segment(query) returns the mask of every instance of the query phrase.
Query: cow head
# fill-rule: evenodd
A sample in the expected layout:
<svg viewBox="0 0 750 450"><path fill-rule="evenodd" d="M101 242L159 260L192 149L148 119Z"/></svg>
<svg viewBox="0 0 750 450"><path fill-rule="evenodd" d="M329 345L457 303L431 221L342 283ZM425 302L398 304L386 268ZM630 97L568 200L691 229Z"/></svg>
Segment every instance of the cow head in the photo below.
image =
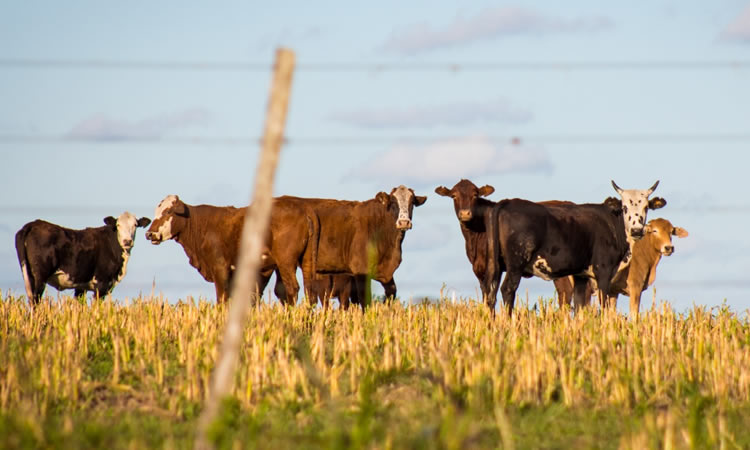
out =
<svg viewBox="0 0 750 450"><path fill-rule="evenodd" d="M659 218L649 221L645 228L645 233L653 244L654 249L663 255L668 256L674 252L674 247L672 244L672 236L683 238L688 236L688 232L684 229L680 227L674 227L668 220Z"/></svg>
<svg viewBox="0 0 750 450"><path fill-rule="evenodd" d="M447 197L452 197L454 202L454 207L457 217L460 222L470 222L476 214L475 208L478 197L485 197L494 193L494 187L488 185L478 188L475 184L468 180L462 179L450 190L443 186L439 186L434 191L439 195Z"/></svg>
<svg viewBox="0 0 750 450"><path fill-rule="evenodd" d="M159 204L156 208L153 221L149 229L146 234L146 238L150 240L152 244L157 245L164 241L172 239L178 236L181 230L184 228L186 219L189 218L189 210L186 204L181 201L177 195L168 195Z"/></svg>
<svg viewBox="0 0 750 450"><path fill-rule="evenodd" d="M114 217L110 216L104 218L104 223L117 233L117 239L120 246L125 250L130 250L133 246L137 227L147 227L152 222L146 216L139 219L128 211L122 213L116 220Z"/></svg>
<svg viewBox="0 0 750 450"><path fill-rule="evenodd" d="M390 195L380 191L375 198L387 208L397 214L396 225L397 230L407 230L412 228L412 223L411 218L414 207L424 204L426 200L426 196L416 196L413 190L402 185L392 189Z"/></svg>
<svg viewBox="0 0 750 450"><path fill-rule="evenodd" d="M649 196L653 193L659 183L658 179L652 187L646 190L626 190L622 189L612 180L613 187L617 191L621 198L622 213L625 226L625 232L629 239L638 239L643 238L648 209L658 209L665 206L667 201L662 198L658 197L649 200Z"/></svg>

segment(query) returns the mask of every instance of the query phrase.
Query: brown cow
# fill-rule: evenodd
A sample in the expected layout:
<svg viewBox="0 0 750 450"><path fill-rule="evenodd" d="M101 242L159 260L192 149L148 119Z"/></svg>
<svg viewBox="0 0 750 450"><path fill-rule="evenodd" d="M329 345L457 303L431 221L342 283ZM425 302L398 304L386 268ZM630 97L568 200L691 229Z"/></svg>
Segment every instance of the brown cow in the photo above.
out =
<svg viewBox="0 0 750 450"><path fill-rule="evenodd" d="M172 238L181 245L189 259L190 264L198 270L205 280L215 284L217 302L222 303L227 300L231 281L238 255L238 250L246 209L228 206L220 207L209 205L190 205L181 201L177 195L169 195L157 205L154 220L145 236L155 245ZM277 208L275 201L272 209L270 233L268 240L268 247L263 253L263 264L259 278L258 293L263 291L275 268L284 283L287 303L295 303L299 287L296 280L297 256L304 252L310 235L309 221L295 211L291 211L286 208Z"/></svg>
<svg viewBox="0 0 750 450"><path fill-rule="evenodd" d="M381 191L372 199L364 201L351 201L283 196L275 200L291 210L296 209L298 214L312 220L313 239L302 257L302 269L304 281L307 287L320 274L347 274L355 276L356 298L361 299L363 309L370 299L366 297L366 281L368 274L383 285L387 300L396 297L396 285L392 276L401 263L401 246L406 231L412 227L411 217L414 207L422 205L427 199L423 196L416 196L413 190L402 185L391 190L390 194Z"/></svg>
<svg viewBox="0 0 750 450"><path fill-rule="evenodd" d="M682 228L673 226L668 220L661 218L650 220L644 230L644 237L633 244L633 253L629 266L617 274L612 281L608 301L609 305L616 306L618 294L630 296L630 318L636 318L639 312L641 293L654 283L656 268L661 259L662 255L669 256L675 251L672 242L672 236L683 238L688 236L688 232Z"/></svg>
<svg viewBox="0 0 750 450"><path fill-rule="evenodd" d="M495 206L496 202L483 198L494 193L494 187L487 185L480 188L470 181L462 178L453 188L449 189L443 186L436 187L435 192L439 195L453 198L455 212L459 222L461 231L465 241L466 255L472 265L472 269L479 282L484 301L488 303L488 298L493 290L493 282L496 287L500 280L487 275L488 236L486 226L487 215ZM496 299L489 299L493 304ZM502 265L502 260L497 262Z"/></svg>

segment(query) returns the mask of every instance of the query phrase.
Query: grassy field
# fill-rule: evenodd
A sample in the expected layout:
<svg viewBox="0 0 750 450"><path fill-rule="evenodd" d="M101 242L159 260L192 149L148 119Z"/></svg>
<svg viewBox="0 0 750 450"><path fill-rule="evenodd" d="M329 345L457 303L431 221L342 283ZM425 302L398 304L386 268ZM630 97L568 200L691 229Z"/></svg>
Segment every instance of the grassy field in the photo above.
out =
<svg viewBox="0 0 750 450"><path fill-rule="evenodd" d="M522 305L511 319L501 312L493 320L484 306L475 303L385 307L377 303L366 312L261 306L251 311L234 396L224 402L220 419L211 429L211 438L222 448L566 448L750 448L750 324L746 312L738 315L725 307L695 308L684 315L675 314L667 304L643 313L637 324L616 313L599 314L594 307L575 316L555 308L551 301L532 311ZM126 305L108 300L88 306L69 298L30 309L21 298L4 297L0 302L0 448L189 448L210 378L226 309L207 303L172 303L140 299Z"/></svg>

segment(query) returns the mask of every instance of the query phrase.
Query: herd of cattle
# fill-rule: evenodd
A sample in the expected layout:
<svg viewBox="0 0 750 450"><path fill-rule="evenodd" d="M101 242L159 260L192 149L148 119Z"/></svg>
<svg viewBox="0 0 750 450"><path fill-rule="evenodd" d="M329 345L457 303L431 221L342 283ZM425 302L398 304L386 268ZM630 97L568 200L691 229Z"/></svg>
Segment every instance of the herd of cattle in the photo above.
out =
<svg viewBox="0 0 750 450"><path fill-rule="evenodd" d="M507 199L496 202L484 198L495 192L492 186L479 187L465 178L450 189L440 186L434 190L438 195L452 198L469 259L488 307L494 312L499 289L508 312L512 311L521 278L534 276L554 281L561 307L572 302L576 308L588 304L596 291L603 307L615 305L619 294L629 295L631 317L638 314L641 292L654 282L655 270L661 256L673 253L672 236L685 237L687 232L662 218L646 223L647 211L666 206L664 198L649 198L659 183L646 190L624 190L611 182L620 198L610 197L601 203L580 204L564 201L533 202L520 199ZM284 196L274 198L269 231L262 257L258 292L263 292L272 274L276 274L275 294L284 304L295 305L298 295L297 269L301 268L306 294L312 304L320 301L327 309L330 299L337 298L344 309L354 302L364 307L370 277L382 284L387 299L395 298L397 290L393 276L401 261L403 238L412 225L412 210L427 200L403 185L364 201L352 201ZM169 195L158 204L152 221L145 217L139 219L127 212L117 217L105 217L103 227L72 230L39 219L23 226L16 235L16 248L28 298L34 305L40 301L47 283L59 290L74 289L76 297L92 290L98 298L108 294L125 275L137 227L150 226L145 237L154 244L173 239L182 246L191 264L208 281L214 283L217 302L226 302L236 262L246 208L186 204L177 195Z"/></svg>

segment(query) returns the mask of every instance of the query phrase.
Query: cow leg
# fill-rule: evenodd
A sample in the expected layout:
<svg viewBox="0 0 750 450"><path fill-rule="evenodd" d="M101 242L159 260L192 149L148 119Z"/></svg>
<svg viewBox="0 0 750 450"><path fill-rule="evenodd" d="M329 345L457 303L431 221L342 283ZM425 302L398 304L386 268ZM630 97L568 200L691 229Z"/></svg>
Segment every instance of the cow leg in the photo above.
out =
<svg viewBox="0 0 750 450"><path fill-rule="evenodd" d="M274 288L274 293L277 298L283 303L286 299L287 297L287 293L284 285L281 281L280 277L277 274L277 276Z"/></svg>
<svg viewBox="0 0 750 450"><path fill-rule="evenodd" d="M283 266L285 267L279 266L279 273L286 292L286 297L284 303L288 306L292 306L296 305L299 292L299 284L296 278L296 272L297 264L291 264Z"/></svg>
<svg viewBox="0 0 750 450"><path fill-rule="evenodd" d="M574 276L573 295L574 310L577 311L581 308L587 306L590 302L590 292L588 289L589 279L585 277L578 277Z"/></svg>
<svg viewBox="0 0 750 450"><path fill-rule="evenodd" d="M395 282L391 277L390 281L384 282L386 283L381 282L385 292L385 300L386 304L390 305L395 299L397 290Z"/></svg>
<svg viewBox="0 0 750 450"><path fill-rule="evenodd" d="M504 304L508 312L509 316L512 315L516 294L518 288L522 277L519 271L511 271L509 270L506 275L500 289L502 294ZM495 304L494 300L490 305L490 299L488 299L488 305L494 314L495 308Z"/></svg>
<svg viewBox="0 0 750 450"><path fill-rule="evenodd" d="M638 319L640 306L641 296L641 286L635 284L628 284L628 289L630 296L630 317L632 321Z"/></svg>
<svg viewBox="0 0 750 450"><path fill-rule="evenodd" d="M42 281L35 280L35 282L32 288L33 293L31 299L29 299L33 305L38 305L43 297L44 292L46 288L46 282Z"/></svg>
<svg viewBox="0 0 750 450"><path fill-rule="evenodd" d="M561 309L566 306L570 307L573 295L574 287L574 282L573 277L570 276L566 277L560 278L552 280L556 289L558 297L559 308Z"/></svg>
<svg viewBox="0 0 750 450"><path fill-rule="evenodd" d="M480 287L482 291L484 301L489 308L494 311L495 306L497 301L497 296L500 285L499 283L501 276L496 276L488 275L484 281L480 283Z"/></svg>
<svg viewBox="0 0 750 450"><path fill-rule="evenodd" d="M100 301L102 301L107 294L112 290L112 286L104 286L98 285L93 288L94 294L94 299Z"/></svg>
<svg viewBox="0 0 750 450"><path fill-rule="evenodd" d="M258 274L258 276L255 293L253 294L257 297L257 301L261 301L265 290L271 277L274 272L274 269L261 269Z"/></svg>
<svg viewBox="0 0 750 450"><path fill-rule="evenodd" d="M348 309L351 302L358 303L360 302L356 296L356 281L354 277L350 277L346 283L337 283L335 280L332 295L338 296L341 308Z"/></svg>
<svg viewBox="0 0 750 450"><path fill-rule="evenodd" d="M370 305L371 300L368 296L368 289L369 280L366 276L362 275L358 275L354 277L355 283L354 291L356 296L356 300L352 299L354 303L358 303L364 313L365 308Z"/></svg>
<svg viewBox="0 0 750 450"><path fill-rule="evenodd" d="M83 300L85 300L85 295L86 291L83 289L75 289L74 293L74 297L79 300L81 300L82 297L84 297Z"/></svg>
<svg viewBox="0 0 750 450"><path fill-rule="evenodd" d="M223 282L217 281L213 284L215 284L216 300L217 304L223 304L226 302L227 298L227 292Z"/></svg>
<svg viewBox="0 0 750 450"><path fill-rule="evenodd" d="M29 281L31 286L32 295L29 299L32 305L37 305L40 303L46 288L46 281L52 274L52 272L46 274L39 270L35 270L32 266L31 268L29 268L31 276Z"/></svg>
<svg viewBox="0 0 750 450"><path fill-rule="evenodd" d="M616 295L610 295L606 294L603 290L598 290L598 296L601 308L603 309L607 308L608 309L616 309L618 296Z"/></svg>

